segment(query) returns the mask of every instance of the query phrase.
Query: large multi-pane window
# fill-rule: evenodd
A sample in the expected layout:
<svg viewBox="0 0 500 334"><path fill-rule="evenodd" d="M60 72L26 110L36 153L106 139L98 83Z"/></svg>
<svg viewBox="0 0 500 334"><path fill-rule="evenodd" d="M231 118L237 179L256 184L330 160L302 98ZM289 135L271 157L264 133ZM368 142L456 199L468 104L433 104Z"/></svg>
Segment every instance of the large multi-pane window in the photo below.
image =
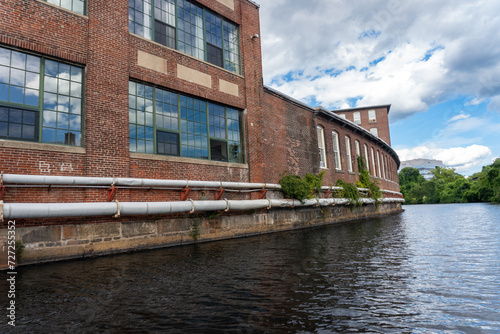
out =
<svg viewBox="0 0 500 334"><path fill-rule="evenodd" d="M240 70L239 51L239 35L237 26L218 15L204 8L186 0L129 0L129 31L136 34L205 61L239 74Z"/></svg>
<svg viewBox="0 0 500 334"><path fill-rule="evenodd" d="M79 146L82 144L82 95L83 71L80 67L0 47L0 138Z"/></svg>
<svg viewBox="0 0 500 334"><path fill-rule="evenodd" d="M129 143L131 152L146 153L195 158L238 163L244 163L242 145L241 114L238 110L199 99L134 82L129 82Z"/></svg>
<svg viewBox="0 0 500 334"><path fill-rule="evenodd" d="M61 7L75 12L79 14L85 14L85 0L46 0L47 2Z"/></svg>

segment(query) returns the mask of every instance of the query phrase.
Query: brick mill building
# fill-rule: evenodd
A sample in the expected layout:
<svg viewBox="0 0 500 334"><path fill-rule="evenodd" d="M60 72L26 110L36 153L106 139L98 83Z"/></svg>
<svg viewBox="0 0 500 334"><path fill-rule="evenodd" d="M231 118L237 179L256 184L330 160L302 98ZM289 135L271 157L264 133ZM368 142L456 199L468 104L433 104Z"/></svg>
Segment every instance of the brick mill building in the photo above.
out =
<svg viewBox="0 0 500 334"><path fill-rule="evenodd" d="M334 111L311 107L263 85L261 46L258 5L249 0L46 0L3 0L0 4L0 168L1 174L176 180L194 180L276 184L284 170L300 175L327 170L325 184L334 185L339 178L349 182L358 180L357 155L365 156L372 176L384 190L398 192L397 174L399 159L391 147L388 123L389 105ZM20 187L3 183L1 195L4 203L64 203L101 202L114 199L126 202L179 200L179 188L171 191L120 188L111 190L101 187ZM18 220L22 226L32 226L117 221L110 218L99 218ZM218 192L183 192L183 199L214 199ZM224 197L239 199L263 197L254 193L226 193Z"/></svg>

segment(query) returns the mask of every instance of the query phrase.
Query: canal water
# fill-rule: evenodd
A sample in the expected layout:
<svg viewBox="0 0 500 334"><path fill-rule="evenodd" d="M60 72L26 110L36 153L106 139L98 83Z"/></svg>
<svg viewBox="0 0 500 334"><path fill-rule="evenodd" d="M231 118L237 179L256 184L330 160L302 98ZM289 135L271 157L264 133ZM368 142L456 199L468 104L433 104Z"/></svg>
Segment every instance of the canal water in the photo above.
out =
<svg viewBox="0 0 500 334"><path fill-rule="evenodd" d="M227 241L164 249L123 255L18 268L16 280L16 326L14 331L7 323L5 306L0 313L0 332L41 333L338 333L500 333L500 205L489 204L407 205L404 213L388 217ZM1 301L7 300L6 273L0 273Z"/></svg>

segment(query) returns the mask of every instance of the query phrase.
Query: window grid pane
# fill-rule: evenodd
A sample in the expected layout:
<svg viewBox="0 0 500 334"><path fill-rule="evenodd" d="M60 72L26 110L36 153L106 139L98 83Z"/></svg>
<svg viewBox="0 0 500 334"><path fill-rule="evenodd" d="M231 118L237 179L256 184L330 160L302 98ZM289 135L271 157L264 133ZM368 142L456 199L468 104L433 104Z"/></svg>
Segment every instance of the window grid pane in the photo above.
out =
<svg viewBox="0 0 500 334"><path fill-rule="evenodd" d="M45 60L44 87L42 133L42 142L51 143L81 146L81 126L82 122L81 113L81 103L82 69L78 67L50 60ZM80 88L80 93L70 88L73 86Z"/></svg>
<svg viewBox="0 0 500 334"><path fill-rule="evenodd" d="M34 56L28 55L24 53L7 49L0 48L0 101L15 103L33 107L38 107L39 103L40 67L41 58Z"/></svg>
<svg viewBox="0 0 500 334"><path fill-rule="evenodd" d="M229 149L229 162L240 163L244 163L241 141L240 115L240 111L230 108L226 108L227 114L227 126Z"/></svg>
<svg viewBox="0 0 500 334"><path fill-rule="evenodd" d="M179 134L167 132L159 131L157 133L157 153L162 155L179 156Z"/></svg>
<svg viewBox="0 0 500 334"><path fill-rule="evenodd" d="M0 138L24 140L31 141L35 141L37 137L36 135L37 129L37 111L25 110L14 108L0 107Z"/></svg>
<svg viewBox="0 0 500 334"><path fill-rule="evenodd" d="M140 36L148 39L152 39L151 14L151 0L129 0L129 31Z"/></svg>
<svg viewBox="0 0 500 334"><path fill-rule="evenodd" d="M221 106L209 103L209 113L210 135L212 137L226 139L226 131L225 112L225 108Z"/></svg>
<svg viewBox="0 0 500 334"><path fill-rule="evenodd" d="M206 112L207 102L188 97L182 96L180 98L181 122L181 156L203 159L209 159L208 148L208 139L207 116Z"/></svg>
<svg viewBox="0 0 500 334"><path fill-rule="evenodd" d="M46 0L47 2L58 6L75 12L79 14L85 15L84 14L85 4L85 0Z"/></svg>
<svg viewBox="0 0 500 334"><path fill-rule="evenodd" d="M179 127L178 104L178 94L173 93L159 89L156 89L156 126L159 128L168 129L178 131Z"/></svg>
<svg viewBox="0 0 500 334"><path fill-rule="evenodd" d="M155 18L155 41L168 47L176 49L175 15L175 4L174 0L155 0L154 16Z"/></svg>
<svg viewBox="0 0 500 334"><path fill-rule="evenodd" d="M146 153L154 153L154 143L153 98L153 87L131 82L129 84L129 131L130 145L129 149L131 152Z"/></svg>
<svg viewBox="0 0 500 334"><path fill-rule="evenodd" d="M239 51L239 40L238 27L228 22L224 21L223 23L224 35L224 68L235 73L240 74Z"/></svg>
<svg viewBox="0 0 500 334"><path fill-rule="evenodd" d="M179 0L178 3L177 13L178 23L178 50L199 59L204 60L205 56L203 24L203 9L185 0Z"/></svg>

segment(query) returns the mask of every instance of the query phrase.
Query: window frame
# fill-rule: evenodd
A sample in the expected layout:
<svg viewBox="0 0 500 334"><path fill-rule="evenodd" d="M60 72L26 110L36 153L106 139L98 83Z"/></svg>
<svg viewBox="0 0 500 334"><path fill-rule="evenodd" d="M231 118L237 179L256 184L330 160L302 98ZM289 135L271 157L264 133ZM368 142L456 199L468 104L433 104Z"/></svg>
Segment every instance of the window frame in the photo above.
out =
<svg viewBox="0 0 500 334"><path fill-rule="evenodd" d="M381 151L377 150L377 158L378 174L380 179L383 179L383 175L381 173L381 167L380 156L380 152Z"/></svg>
<svg viewBox="0 0 500 334"><path fill-rule="evenodd" d="M371 147L371 152L372 164L373 174L371 174L375 177L377 177L376 165L375 158L374 149L375 148Z"/></svg>
<svg viewBox="0 0 500 334"><path fill-rule="evenodd" d="M335 163L335 168L337 171L341 171L342 169L341 155L340 148L340 144L339 135L337 131L332 131L333 147Z"/></svg>
<svg viewBox="0 0 500 334"><path fill-rule="evenodd" d="M377 122L376 111L377 110L372 109L368 111L369 119L369 123L375 123Z"/></svg>
<svg viewBox="0 0 500 334"><path fill-rule="evenodd" d="M379 128L374 127L369 129L370 133L378 138L379 138L378 129Z"/></svg>
<svg viewBox="0 0 500 334"><path fill-rule="evenodd" d="M326 144L324 134L324 129L321 125L317 125L317 138L318 150L320 162L320 168L327 169L328 167L327 161L326 158Z"/></svg>
<svg viewBox="0 0 500 334"><path fill-rule="evenodd" d="M359 125L360 123L361 125L361 113L358 111L353 113L353 121L354 123Z"/></svg>
<svg viewBox="0 0 500 334"><path fill-rule="evenodd" d="M345 138L346 152L348 171L349 173L353 173L353 166L352 157L351 146L350 137L346 135Z"/></svg>
<svg viewBox="0 0 500 334"><path fill-rule="evenodd" d="M217 104L213 102L162 88L133 81L129 81L129 153L135 153L160 155L217 162L221 161L229 163L246 164L243 112L230 106ZM138 93L138 89L143 89L145 97L147 89L151 89L149 101L151 105L151 133L149 139L145 137L148 130L144 130L144 139L139 138L136 131L138 126L148 127L146 118L143 125L138 123L137 113L139 109L134 107L138 100L143 98ZM169 155L158 153L158 132L168 133L177 135L177 141L178 155ZM223 109L224 126L223 135L212 135L211 128L211 122L210 105ZM225 143L227 160L212 160L211 147L212 141ZM234 146L238 147L235 157L231 150ZM168 112L163 112L165 105L171 106ZM196 152L194 155L190 154L192 150L201 152L201 158ZM153 142L148 151L147 141ZM233 123L237 121L237 129L233 129ZM206 149L206 157L202 154ZM176 116L166 116L167 113ZM131 120L135 116L135 123ZM144 151L140 145L144 144ZM144 106L149 102L145 101ZM159 103L162 107L160 111ZM165 99L168 94L168 100Z"/></svg>
<svg viewBox="0 0 500 334"><path fill-rule="evenodd" d="M80 0L82 1L76 0L71 0L71 9L64 7L61 4L62 0L58 0L56 1L60 4L57 4L49 0L42 0L45 2L50 4L64 9L75 13L77 14L86 16L87 14L87 0ZM73 9L74 7L74 1L83 2L83 6L82 11L81 13Z"/></svg>
<svg viewBox="0 0 500 334"><path fill-rule="evenodd" d="M38 101L37 105L31 104L21 103L4 100L0 101L0 107L31 112L35 112L34 136L34 140L17 137L2 136L1 139L36 143L76 147L84 147L85 93L85 68L78 65L50 57L1 45L0 51L5 50L10 51L10 65L0 64L1 67L8 68L10 74L13 69L17 71L23 71L20 68L12 65L12 60L13 54L23 55L26 62L25 67L25 83L22 87L16 84L2 82L1 85L14 86L18 86L25 90L38 90ZM27 72L32 72L38 74L38 88L34 89L27 85ZM28 69L28 61L29 57L38 59L38 73ZM45 141L44 130L55 130L55 141ZM58 68L56 76L46 73L53 69L47 69L49 63L56 63ZM54 114L56 118L54 126L44 123L49 114ZM48 90L47 78L52 78L56 86L56 90ZM57 98L54 106L51 110L46 103L50 96ZM58 131L66 131L63 141L58 142L58 138L63 138L57 135ZM72 120L77 120L78 129L72 126ZM77 73L78 80L73 79L73 68ZM65 105L58 102L66 100L67 110L64 110ZM69 70L69 72L59 72L61 67ZM79 89L74 89L72 85L79 86ZM10 120L6 122L2 121L3 123L11 124ZM60 116L62 124L58 122ZM78 102L72 105L71 101ZM72 137L75 142L71 144ZM60 75L65 73L67 77ZM65 89L63 83L67 84ZM67 122L65 127L63 122ZM78 145L76 140L78 135Z"/></svg>
<svg viewBox="0 0 500 334"><path fill-rule="evenodd" d="M369 160L368 152L368 148L367 144L363 144L364 146L365 157L366 161L365 160L366 167L370 175L371 175Z"/></svg>
<svg viewBox="0 0 500 334"><path fill-rule="evenodd" d="M142 5L141 9L137 9L129 5L129 32L167 47L171 48L195 58L241 76L242 71L241 56L241 49L240 26L232 21L202 5L194 1L188 0L174 0L173 3L174 12L173 16L175 22L168 23L157 17L157 12L163 11L155 5L159 0L141 0ZM167 26L174 29L175 37L175 48L157 41L156 34L156 20ZM221 52L221 56L222 66L218 63L210 61L209 52L209 45ZM215 45L212 40L213 31L209 25L213 22L209 22L210 18L214 18L220 21L220 27L217 26L216 38L222 45ZM189 10L194 9L202 12L195 16L201 20L194 22L180 18L185 16L185 11L192 14ZM187 40L193 40L192 36L195 40L200 39L202 43L195 42L187 44ZM185 24L193 24L199 28L191 29L191 26L185 27ZM189 9L184 10L185 3L189 4ZM144 17L135 14L137 12L144 14ZM149 26L143 24L148 21ZM167 13L166 16L171 15L171 13Z"/></svg>

